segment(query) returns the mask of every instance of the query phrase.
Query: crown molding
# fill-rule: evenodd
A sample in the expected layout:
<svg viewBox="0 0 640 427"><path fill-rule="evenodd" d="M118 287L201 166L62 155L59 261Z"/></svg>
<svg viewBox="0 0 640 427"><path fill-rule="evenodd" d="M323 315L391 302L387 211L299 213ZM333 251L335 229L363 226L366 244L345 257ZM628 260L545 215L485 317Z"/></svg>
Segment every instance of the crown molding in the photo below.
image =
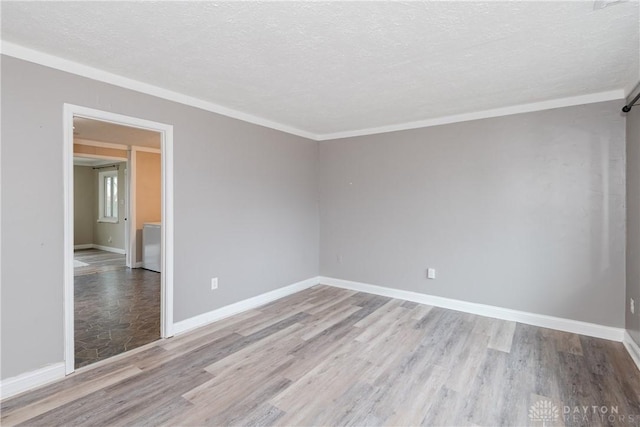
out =
<svg viewBox="0 0 640 427"><path fill-rule="evenodd" d="M106 71L25 47L9 42L1 40L0 54L12 57L92 79L171 101L198 108L218 114L269 128L313 140L317 140L317 135L288 125L272 121L261 117L246 113L194 97L166 89Z"/></svg>
<svg viewBox="0 0 640 427"><path fill-rule="evenodd" d="M615 90L511 106L468 113L447 116L391 125L330 133L318 134L293 127L197 98L119 75L5 41L1 40L0 53L5 55L103 82L215 113L254 124L316 141L324 141L429 127L468 121L546 110L614 100L624 100L630 92L629 88Z"/></svg>
<svg viewBox="0 0 640 427"><path fill-rule="evenodd" d="M562 98L532 103L511 106L475 112L447 116L393 125L327 134L318 135L320 141L346 138L384 133L422 128L475 120L505 116L524 113L546 110L614 100L622 100L626 97L624 89L615 90L571 97Z"/></svg>

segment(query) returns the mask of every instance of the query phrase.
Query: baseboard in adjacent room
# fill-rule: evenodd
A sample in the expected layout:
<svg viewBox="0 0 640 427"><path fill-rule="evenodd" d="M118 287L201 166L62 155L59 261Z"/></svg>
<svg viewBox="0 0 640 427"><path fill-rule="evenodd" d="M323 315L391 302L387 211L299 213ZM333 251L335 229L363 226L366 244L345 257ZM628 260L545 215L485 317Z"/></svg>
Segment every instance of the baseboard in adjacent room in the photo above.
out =
<svg viewBox="0 0 640 427"><path fill-rule="evenodd" d="M65 364L62 362L46 366L42 368L12 377L0 381L0 399L3 400L34 388L42 386L65 377Z"/></svg>
<svg viewBox="0 0 640 427"><path fill-rule="evenodd" d="M126 252L124 249L116 248L100 245L93 244L93 248L101 250L110 252L124 255Z"/></svg>
<svg viewBox="0 0 640 427"><path fill-rule="evenodd" d="M234 315L266 304L273 301L304 290L319 284L319 278L315 277L286 286L257 296L234 303L178 322L174 323L173 330L174 334L177 335Z"/></svg>
<svg viewBox="0 0 640 427"><path fill-rule="evenodd" d="M80 244L78 245L74 245L74 250L82 250L87 249L91 249L95 246L92 244Z"/></svg>
<svg viewBox="0 0 640 427"><path fill-rule="evenodd" d="M626 329L624 338L623 343L629 354L640 371L640 347L632 338Z"/></svg>
<svg viewBox="0 0 640 427"><path fill-rule="evenodd" d="M488 305L452 299L409 291L327 277L320 277L320 283L326 285L363 292L420 303L488 317L511 321L578 334L621 342L624 336L624 329L612 327L580 321L526 312Z"/></svg>
<svg viewBox="0 0 640 427"><path fill-rule="evenodd" d="M123 249L110 247L102 245L92 244L83 244L79 245L74 245L74 250L91 249L97 249L110 252L124 255L127 252Z"/></svg>

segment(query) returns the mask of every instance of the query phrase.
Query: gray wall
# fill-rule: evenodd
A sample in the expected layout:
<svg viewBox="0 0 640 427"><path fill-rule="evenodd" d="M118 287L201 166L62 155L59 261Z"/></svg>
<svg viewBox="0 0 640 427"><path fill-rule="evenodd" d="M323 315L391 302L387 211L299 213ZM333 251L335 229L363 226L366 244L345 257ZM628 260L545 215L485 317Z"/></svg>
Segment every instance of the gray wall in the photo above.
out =
<svg viewBox="0 0 640 427"><path fill-rule="evenodd" d="M625 234L625 123L620 111L621 102L608 102L420 129L324 142L320 143L320 267L321 275L617 327L624 326ZM426 267L437 268L437 280L426 280Z"/></svg>
<svg viewBox="0 0 640 427"><path fill-rule="evenodd" d="M174 125L174 219L175 235L174 318L178 321L302 280L318 275L317 143L305 139L15 59L3 55L1 64L2 212L1 378L6 378L63 360L63 218L62 115L65 102L161 122ZM210 277L220 277L219 290L210 291Z"/></svg>
<svg viewBox="0 0 640 427"><path fill-rule="evenodd" d="M626 273L626 328L634 341L640 345L640 106L636 106L627 115L627 232ZM635 300L635 314L631 314L629 302L630 297Z"/></svg>
<svg viewBox="0 0 640 427"><path fill-rule="evenodd" d="M125 194L125 174L126 162L120 162L118 172L118 222L114 223L97 221L100 215L99 208L98 191L97 187L99 184L99 172L103 171L108 169L96 169L94 172L94 180L96 187L95 198L96 196L93 225L94 223L94 244L119 249L125 249L125 223L124 218L126 214Z"/></svg>
<svg viewBox="0 0 640 427"><path fill-rule="evenodd" d="M124 196L125 192L125 173L126 163L120 162L120 167L118 171L118 187L119 203L118 223L98 222L99 212L99 205L98 176L99 172L107 169L94 169L88 166L74 166L74 245L94 244L119 249L125 249L125 206Z"/></svg>
<svg viewBox="0 0 640 427"><path fill-rule="evenodd" d="M624 326L625 175L625 126L618 101L386 134L319 143L4 56L2 60L2 248L2 269L1 310L2 355L1 378L6 378L63 360L63 236L62 103L67 102L174 125L175 317L176 322L319 274L619 327ZM424 278L426 267L438 268L435 282ZM210 292L210 277L220 278L220 289Z"/></svg>
<svg viewBox="0 0 640 427"><path fill-rule="evenodd" d="M94 244L94 228L96 220L96 206L97 200L95 176L93 168L88 166L74 166L74 245Z"/></svg>

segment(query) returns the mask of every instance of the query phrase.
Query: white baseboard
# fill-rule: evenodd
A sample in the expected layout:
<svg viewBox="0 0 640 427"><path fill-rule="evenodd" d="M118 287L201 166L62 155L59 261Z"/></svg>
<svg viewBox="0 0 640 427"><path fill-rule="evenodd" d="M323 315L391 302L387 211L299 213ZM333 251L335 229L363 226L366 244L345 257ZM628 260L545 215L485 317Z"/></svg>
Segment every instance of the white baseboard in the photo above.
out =
<svg viewBox="0 0 640 427"><path fill-rule="evenodd" d="M101 250L110 252L124 255L126 252L124 249L116 248L100 245L93 244L93 248Z"/></svg>
<svg viewBox="0 0 640 427"><path fill-rule="evenodd" d="M633 340L626 330L602 325L491 306L374 285L320 276L312 278L247 299L173 324L175 336L176 335L260 306L319 284L421 303L483 316L512 321L579 334L622 342L637 366L640 370L640 348ZM65 374L65 364L61 362L0 381L0 398L4 399L63 378Z"/></svg>
<svg viewBox="0 0 640 427"><path fill-rule="evenodd" d="M410 301L493 318L518 322L531 325L611 340L621 342L624 337L624 329L557 317L520 311L499 307L463 301L403 290L327 277L320 277L320 283L326 285Z"/></svg>
<svg viewBox="0 0 640 427"><path fill-rule="evenodd" d="M273 301L312 287L319 284L319 277L314 277L309 279L244 300L231 304L209 312L205 313L174 323L173 330L174 334L177 335L231 316L263 305Z"/></svg>
<svg viewBox="0 0 640 427"><path fill-rule="evenodd" d="M93 244L84 244L80 245L74 245L74 250L87 249L97 249L110 252L124 255L127 252L123 249L110 247L101 245Z"/></svg>
<svg viewBox="0 0 640 427"><path fill-rule="evenodd" d="M640 347L632 338L626 329L624 338L623 343L628 352L640 371Z"/></svg>
<svg viewBox="0 0 640 427"><path fill-rule="evenodd" d="M62 362L46 366L42 368L0 381L0 399L3 400L34 388L39 387L65 377L65 364Z"/></svg>
<svg viewBox="0 0 640 427"><path fill-rule="evenodd" d="M143 268L143 262L136 262L137 263L133 264L133 267L131 268Z"/></svg>

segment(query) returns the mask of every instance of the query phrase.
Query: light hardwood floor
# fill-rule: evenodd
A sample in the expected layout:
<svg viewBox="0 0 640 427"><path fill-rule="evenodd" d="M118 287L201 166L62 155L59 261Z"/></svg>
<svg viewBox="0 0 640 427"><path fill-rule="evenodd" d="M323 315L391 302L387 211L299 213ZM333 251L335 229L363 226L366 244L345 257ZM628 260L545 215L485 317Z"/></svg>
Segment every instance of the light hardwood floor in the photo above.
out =
<svg viewBox="0 0 640 427"><path fill-rule="evenodd" d="M620 343L472 315L413 303L323 286L316 287L174 338L154 343L138 351L82 371L56 383L2 402L2 425L78 426L163 425L169 426L222 425L541 425L610 425L638 425L640 421L640 373ZM565 417L565 406L573 413Z"/></svg>

